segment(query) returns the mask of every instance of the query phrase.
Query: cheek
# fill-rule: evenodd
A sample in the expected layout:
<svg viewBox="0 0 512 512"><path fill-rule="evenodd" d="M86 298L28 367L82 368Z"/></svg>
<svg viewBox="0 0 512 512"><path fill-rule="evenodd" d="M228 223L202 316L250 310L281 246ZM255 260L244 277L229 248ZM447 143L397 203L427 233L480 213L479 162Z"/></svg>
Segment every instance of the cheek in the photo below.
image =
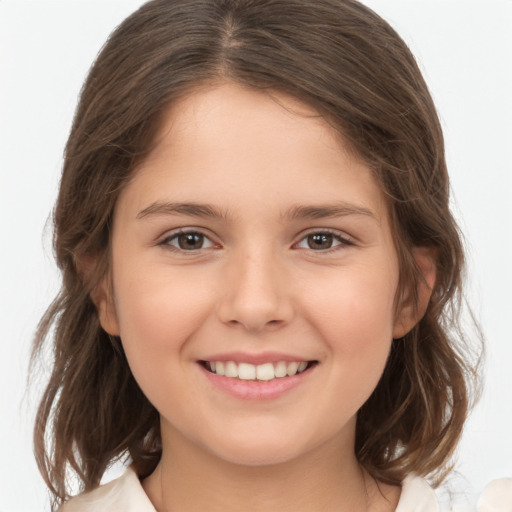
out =
<svg viewBox="0 0 512 512"><path fill-rule="evenodd" d="M207 290L193 286L185 279L163 273L152 275L139 273L136 277L118 280L118 286L114 281L114 288L116 300L116 308L120 329L120 334L129 363L136 378L143 381L148 377L155 378L159 375L163 375L180 363L185 354L187 341L208 314L211 301Z"/></svg>
<svg viewBox="0 0 512 512"><path fill-rule="evenodd" d="M394 318L394 301L398 272L392 268L384 273L362 267L359 271L340 275L339 279L330 279L321 293L310 294L308 310L310 311L309 319L323 338L326 348L336 365L342 368L345 375L349 375L358 382L368 377L376 385L384 368L392 341Z"/></svg>
<svg viewBox="0 0 512 512"><path fill-rule="evenodd" d="M366 267L362 267L358 272L345 273L341 272L339 276L326 279L323 286L310 287L308 310L313 312L312 317L317 319L317 328L329 331L329 338L336 337L337 332L351 332L352 336L345 339L349 347L352 339L357 347L364 338L366 343L372 343L373 336L365 336L371 333L379 333L384 336L391 336L394 317L394 302L398 279L398 272L366 271Z"/></svg>

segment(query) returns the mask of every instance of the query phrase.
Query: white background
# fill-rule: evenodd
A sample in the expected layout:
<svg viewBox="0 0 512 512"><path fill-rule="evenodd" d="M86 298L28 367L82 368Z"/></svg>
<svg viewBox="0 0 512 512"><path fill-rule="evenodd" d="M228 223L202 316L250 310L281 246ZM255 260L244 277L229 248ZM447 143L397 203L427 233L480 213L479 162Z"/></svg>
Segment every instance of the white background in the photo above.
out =
<svg viewBox="0 0 512 512"><path fill-rule="evenodd" d="M26 384L29 347L38 320L58 289L58 278L52 261L50 228L45 226L56 195L62 153L81 84L92 61L109 33L120 21L141 4L141 0L39 0L0 0L0 397L0 512L47 510L45 490L32 457L31 432L38 385L28 394ZM367 4L389 21L410 45L424 71L440 113L445 131L449 167L454 191L454 207L467 239L470 258L469 298L483 326L487 340L486 390L482 400L467 425L459 453L458 470L472 490L479 491L489 479L512 475L512 337L510 325L512 313L512 1L508 0L400 0L367 0Z"/></svg>

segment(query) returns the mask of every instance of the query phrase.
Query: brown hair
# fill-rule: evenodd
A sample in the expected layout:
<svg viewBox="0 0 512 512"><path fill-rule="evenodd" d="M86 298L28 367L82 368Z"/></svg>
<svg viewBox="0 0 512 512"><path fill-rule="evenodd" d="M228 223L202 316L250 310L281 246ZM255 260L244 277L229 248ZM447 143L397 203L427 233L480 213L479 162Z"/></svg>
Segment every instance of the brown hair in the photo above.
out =
<svg viewBox="0 0 512 512"><path fill-rule="evenodd" d="M411 471L441 479L446 472L469 408L476 371L457 325L464 257L458 229L449 210L449 187L441 128L432 99L412 54L394 30L371 10L352 0L154 0L141 7L115 30L100 53L84 85L66 149L59 196L54 213L56 258L63 277L62 291L42 319L34 344L34 361L50 336L53 344L53 370L38 411L35 432L35 450L39 467L58 504L68 497L65 478L69 466L76 472L85 491L97 486L108 464L121 457L131 457L141 478L153 472L161 453L158 413L141 392L130 371L119 340L102 331L90 294L108 270L111 219L120 191L151 147L163 113L169 104L196 85L227 78L252 87L290 94L315 108L331 123L373 170L386 195L400 263L402 289L421 278L411 253L415 246L435 247L437 279L428 308L418 325L402 339L395 340L381 381L358 415L355 450L360 463L375 479L398 484Z"/></svg>

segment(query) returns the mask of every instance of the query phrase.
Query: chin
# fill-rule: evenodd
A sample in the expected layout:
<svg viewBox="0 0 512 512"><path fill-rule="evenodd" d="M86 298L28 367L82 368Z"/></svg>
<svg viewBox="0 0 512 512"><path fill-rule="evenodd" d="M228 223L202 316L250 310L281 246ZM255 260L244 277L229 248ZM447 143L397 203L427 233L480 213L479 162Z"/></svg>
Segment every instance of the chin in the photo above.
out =
<svg viewBox="0 0 512 512"><path fill-rule="evenodd" d="M227 452L222 452L217 451L212 453L217 457L222 459L226 462L240 466L253 467L261 467L277 465L286 463L297 458L299 454L294 450L283 450L281 446L279 450L272 450L267 446L264 450L258 449L252 449L249 447L243 447L243 449L234 449Z"/></svg>
<svg viewBox="0 0 512 512"><path fill-rule="evenodd" d="M267 434L261 431L256 436L237 436L237 438L223 439L209 445L207 449L212 455L229 463L242 466L255 467L270 466L272 465L283 464L298 458L314 448L307 443L288 435L276 435L275 431Z"/></svg>

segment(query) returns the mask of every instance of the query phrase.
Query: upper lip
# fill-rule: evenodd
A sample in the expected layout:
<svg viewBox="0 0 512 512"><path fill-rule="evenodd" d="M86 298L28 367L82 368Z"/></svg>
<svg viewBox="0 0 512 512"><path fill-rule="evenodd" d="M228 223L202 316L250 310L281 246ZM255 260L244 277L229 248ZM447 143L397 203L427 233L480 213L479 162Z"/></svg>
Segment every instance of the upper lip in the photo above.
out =
<svg viewBox="0 0 512 512"><path fill-rule="evenodd" d="M207 356L201 359L201 361L232 361L238 364L241 363L247 363L257 365L271 362L272 363L281 361L290 362L300 362L304 361L307 362L315 360L297 355L292 355L284 353L272 352L251 353L233 352L227 353L220 353Z"/></svg>

